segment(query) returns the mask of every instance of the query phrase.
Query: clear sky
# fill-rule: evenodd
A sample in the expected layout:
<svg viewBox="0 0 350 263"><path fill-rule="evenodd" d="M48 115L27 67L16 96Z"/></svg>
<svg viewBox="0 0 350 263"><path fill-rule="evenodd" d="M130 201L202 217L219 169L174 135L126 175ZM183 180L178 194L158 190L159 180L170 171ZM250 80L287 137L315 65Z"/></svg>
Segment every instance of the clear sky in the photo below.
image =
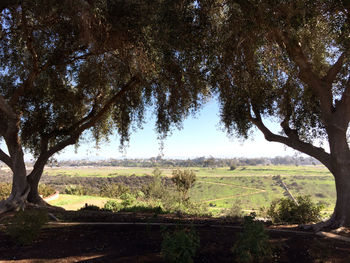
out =
<svg viewBox="0 0 350 263"><path fill-rule="evenodd" d="M244 157L270 157L290 155L294 155L296 152L278 143L267 142L259 131L255 132L253 137L245 141L238 138L228 138L226 133L220 129L219 114L219 110L217 102L213 100L207 103L202 109L196 117L190 117L184 121L182 130L176 130L164 141L163 158L194 158L203 156L207 157L211 156L219 158ZM81 145L76 154L73 147L69 147L60 154L55 156L58 160L75 159L93 159L116 158L148 158L158 156L160 153L157 135L154 130L154 119L150 113L143 128L131 134L130 145L124 154L119 151L119 140L116 135L112 136L109 144L101 144L99 149L95 149L95 143L86 143Z"/></svg>

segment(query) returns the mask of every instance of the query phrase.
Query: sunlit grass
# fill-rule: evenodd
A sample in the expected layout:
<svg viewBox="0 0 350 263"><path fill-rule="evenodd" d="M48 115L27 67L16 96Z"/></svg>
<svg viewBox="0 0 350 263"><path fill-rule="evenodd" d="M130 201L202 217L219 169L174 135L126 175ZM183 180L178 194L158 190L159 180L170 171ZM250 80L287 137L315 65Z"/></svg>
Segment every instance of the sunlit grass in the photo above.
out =
<svg viewBox="0 0 350 263"><path fill-rule="evenodd" d="M274 199L285 197L285 191L274 178L279 175L294 196L303 195L310 195L314 202L324 202L326 210L332 210L334 206L336 198L334 180L329 171L324 166L294 166L270 165L268 166L240 166L234 170L230 170L229 167L219 168L205 168L201 167L179 168L180 169L190 169L195 171L197 176L197 181L194 187L190 191L190 195L193 202L203 202L211 206L216 211L220 209L229 208L239 200L243 209L257 209L268 206ZM76 177L104 177L127 176L133 175L137 176L152 175L154 168L124 167L82 167L70 168L46 168L45 173L50 176L62 175ZM61 206L68 209L77 209L83 206L87 203L102 206L109 198L61 195L60 199L52 202L55 205ZM163 176L171 176L173 168L160 168Z"/></svg>

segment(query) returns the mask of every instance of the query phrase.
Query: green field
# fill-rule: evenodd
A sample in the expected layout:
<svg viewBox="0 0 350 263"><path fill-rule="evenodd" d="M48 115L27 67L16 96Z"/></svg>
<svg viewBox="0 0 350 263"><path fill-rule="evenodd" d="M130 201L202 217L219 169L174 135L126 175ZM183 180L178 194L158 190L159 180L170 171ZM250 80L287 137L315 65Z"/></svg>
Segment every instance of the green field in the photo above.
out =
<svg viewBox="0 0 350 263"><path fill-rule="evenodd" d="M327 176L331 175L327 169L323 166L282 166L278 165L276 166L270 165L272 166L243 166L231 171L228 167L220 168L205 168L201 167L179 168L182 169L190 169L195 171L198 177L202 177L243 176L249 175L250 176L268 176L279 175L284 176L299 175L320 176L327 175ZM47 167L44 171L44 174L51 176L62 175L69 176L88 177L92 176L101 177L109 177L135 175L137 176L152 175L154 168L130 167L73 167L57 167L51 168ZM163 175L171 176L173 170L178 168L161 168Z"/></svg>
<svg viewBox="0 0 350 263"><path fill-rule="evenodd" d="M181 168L182 169L191 169L195 171L197 176L197 181L190 192L191 199L195 202L201 202L207 204L213 210L217 211L221 209L228 208L239 202L244 210L255 210L268 205L273 199L284 197L286 192L277 181L275 176L279 176L288 187L290 191L294 196L303 195L310 195L314 202L321 202L325 204L325 210L329 211L333 209L336 199L334 180L332 176L326 168L322 166L274 166L249 166L239 167L232 171L228 168L201 168L203 167ZM44 173L49 176L54 176L61 175L73 177L108 177L136 175L137 176L152 175L153 168L100 167L82 167L70 168L47 168ZM65 197L65 199L53 204L61 206L68 206L73 202L82 204L98 202L92 197L81 197L79 202L75 198ZM171 176L172 168L160 168L164 176Z"/></svg>
<svg viewBox="0 0 350 263"><path fill-rule="evenodd" d="M51 205L58 206L62 207L67 210L77 210L85 206L85 204L94 205L101 207L103 207L105 203L109 200L112 200L109 198L90 196L82 196L72 195L60 194L59 198L55 200L49 202Z"/></svg>

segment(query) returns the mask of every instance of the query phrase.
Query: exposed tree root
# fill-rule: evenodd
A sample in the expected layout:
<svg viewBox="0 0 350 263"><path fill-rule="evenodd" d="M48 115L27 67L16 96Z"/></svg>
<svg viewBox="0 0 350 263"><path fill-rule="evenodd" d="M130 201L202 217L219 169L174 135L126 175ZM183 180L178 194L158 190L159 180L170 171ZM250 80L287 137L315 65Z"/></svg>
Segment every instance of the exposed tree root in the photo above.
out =
<svg viewBox="0 0 350 263"><path fill-rule="evenodd" d="M300 228L306 230L310 230L316 232L318 232L322 230L331 231L329 230L336 231L338 230L336 229L343 229L345 226L345 220L337 220L333 214L331 218L325 221L320 222L315 224L305 225L300 225Z"/></svg>
<svg viewBox="0 0 350 263"><path fill-rule="evenodd" d="M26 193L19 197L15 197L11 196L7 199L2 201L0 201L0 217L3 215L13 212L21 210L25 210L23 209L28 208L46 209L46 210L54 212L65 211L63 208L50 205L40 197L36 198L34 202L29 202L26 200L29 190Z"/></svg>
<svg viewBox="0 0 350 263"><path fill-rule="evenodd" d="M21 195L11 194L6 200L0 201L0 214L7 213L5 212L17 211L22 209L22 211L25 207L27 197L30 191L30 187L27 187Z"/></svg>

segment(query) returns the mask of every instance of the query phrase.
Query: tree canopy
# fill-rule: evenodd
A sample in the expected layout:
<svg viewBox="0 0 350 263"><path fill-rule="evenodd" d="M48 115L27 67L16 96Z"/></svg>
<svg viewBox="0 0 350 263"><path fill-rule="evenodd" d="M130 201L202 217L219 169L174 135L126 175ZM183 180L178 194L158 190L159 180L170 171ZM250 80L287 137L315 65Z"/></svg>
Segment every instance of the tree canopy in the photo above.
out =
<svg viewBox="0 0 350 263"><path fill-rule="evenodd" d="M350 153L347 137L350 114L349 39L349 1L319 0L195 0L134 1L116 0L90 1L86 0L36 1L4 1L0 4L1 16L0 48L0 134L9 151L0 151L0 160L6 163L14 173L12 194L5 204L7 208L16 207L26 199L31 202L40 200L36 190L45 164L50 157L68 145L78 143L85 131L90 131L96 141L108 137L115 129L120 136L122 145L128 141L130 129L133 124L142 125L145 110L152 106L157 119L156 128L161 138L168 133L173 125L181 126L181 122L189 113L194 112L212 95L217 96L221 107L221 120L229 134L247 137L253 127L259 128L267 140L282 143L317 159L331 171L335 178L337 193L337 201L333 217L328 223L333 226L350 225L349 194L350 188ZM33 170L27 177L23 157L23 148L31 151L37 159ZM272 131L265 123L266 119L274 120L281 125L281 132ZM328 141L329 151L323 149L319 141Z"/></svg>
<svg viewBox="0 0 350 263"><path fill-rule="evenodd" d="M349 37L349 7L347 1L310 1L306 0L288 1L283 0L263 1L238 1L218 1L215 25L212 29L213 39L212 51L209 60L211 86L218 96L221 107L221 119L228 133L247 137L252 128L256 127L265 135L266 140L282 143L317 159L325 165L335 176L337 192L337 202L334 215L330 221L335 225L350 224L348 209L349 201L346 195L349 183L350 153L347 141L347 132L350 118ZM280 123L281 131L274 131L265 124L267 119ZM318 144L328 140L329 151Z"/></svg>
<svg viewBox="0 0 350 263"><path fill-rule="evenodd" d="M146 108L153 106L157 119L156 128L161 137L170 131L173 124L180 124L184 117L199 106L201 100L208 92L208 88L203 83L200 52L195 48L198 43L196 37L201 41L199 26L206 23L198 23L203 19L199 9L189 1L83 1L53 1L38 0L6 2L1 6L0 63L0 135L8 149L8 153L0 149L0 160L7 164L14 172L13 191L9 200L17 200L16 196L26 196L29 190L29 201L39 199L36 189L41 176L44 165L51 156L70 144L78 144L83 135L89 131L97 142L117 131L122 145L128 141L130 129L134 125L142 125ZM23 160L23 150L29 150L37 160L32 171L27 177Z"/></svg>

